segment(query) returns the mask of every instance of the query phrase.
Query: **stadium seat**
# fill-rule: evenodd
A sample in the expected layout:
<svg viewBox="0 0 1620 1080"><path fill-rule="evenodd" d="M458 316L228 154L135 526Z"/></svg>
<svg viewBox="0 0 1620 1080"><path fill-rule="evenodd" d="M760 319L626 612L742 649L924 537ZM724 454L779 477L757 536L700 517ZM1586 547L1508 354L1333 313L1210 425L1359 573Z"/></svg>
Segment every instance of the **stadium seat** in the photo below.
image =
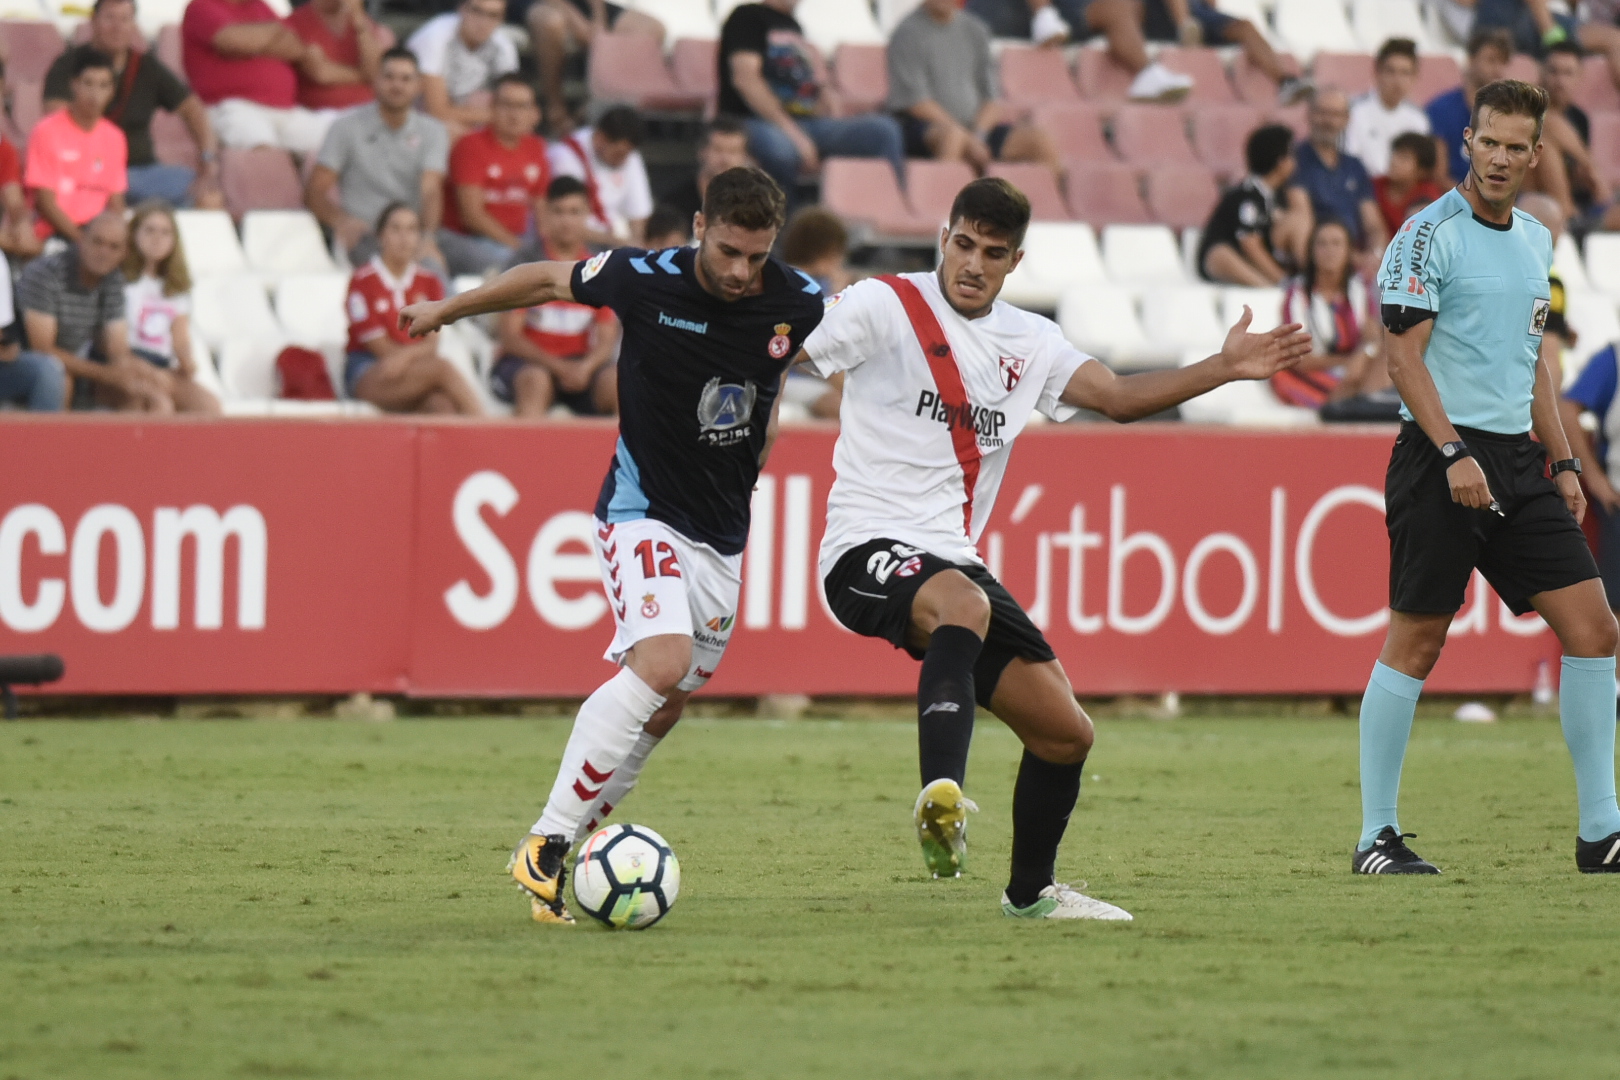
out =
<svg viewBox="0 0 1620 1080"><path fill-rule="evenodd" d="M1590 113L1590 149L1594 167L1606 178L1613 182L1620 179L1620 112ZM1588 244L1588 265L1590 270L1590 244Z"/></svg>
<svg viewBox="0 0 1620 1080"><path fill-rule="evenodd" d="M1144 290L1141 304L1141 325L1150 343L1177 357L1188 351L1199 351L1206 355L1219 351L1226 334L1216 310L1217 291L1212 285L1194 284Z"/></svg>
<svg viewBox="0 0 1620 1080"><path fill-rule="evenodd" d="M1174 366L1175 356L1151 345L1143 330L1132 295L1125 287L1111 284L1086 284L1072 287L1063 293L1057 308L1057 321L1066 338L1078 348L1116 367Z"/></svg>
<svg viewBox="0 0 1620 1080"><path fill-rule="evenodd" d="M1280 50L1284 45L1271 26L1270 16L1275 0L1220 0L1215 6L1224 14L1234 18L1245 19L1254 24L1273 47Z"/></svg>
<svg viewBox="0 0 1620 1080"><path fill-rule="evenodd" d="M1583 77L1573 96L1575 103L1588 112L1620 110L1620 92L1617 92L1605 58L1601 56L1588 56L1583 61Z"/></svg>
<svg viewBox="0 0 1620 1080"><path fill-rule="evenodd" d="M1003 95L1007 102L1016 106L1036 106L1046 102L1071 102L1079 100L1075 85L1071 78L1064 55L1061 50L1015 45L1002 50L999 70Z"/></svg>
<svg viewBox="0 0 1620 1080"><path fill-rule="evenodd" d="M1420 57L1419 69L1412 94L1412 101L1425 106L1436 97L1460 85L1461 81L1461 67L1450 55L1437 54Z"/></svg>
<svg viewBox="0 0 1620 1080"><path fill-rule="evenodd" d="M1187 278L1176 238L1169 227L1157 224L1139 225L1119 224L1106 227L1102 235L1103 261L1110 281L1122 285L1160 287L1186 283Z"/></svg>
<svg viewBox="0 0 1620 1080"><path fill-rule="evenodd" d="M165 164L182 165L195 170L200 164L200 152L189 130L177 115L160 110L153 114L151 129L155 155L158 161Z"/></svg>
<svg viewBox="0 0 1620 1080"><path fill-rule="evenodd" d="M349 322L345 306L349 276L335 271L295 274L284 277L276 287L274 295L274 310L291 343L317 349L327 346L345 344L348 339Z"/></svg>
<svg viewBox="0 0 1620 1080"><path fill-rule="evenodd" d="M229 342L244 338L285 338L285 333L272 312L265 289L257 277L244 272L201 274L194 272L192 324L195 330L218 352Z"/></svg>
<svg viewBox="0 0 1620 1080"><path fill-rule="evenodd" d="M1154 220L1181 229L1202 227L1221 196L1214 174L1207 166L1195 163L1188 165L1164 165L1148 170L1145 176L1144 190L1145 200Z"/></svg>
<svg viewBox="0 0 1620 1080"><path fill-rule="evenodd" d="M1101 48L1084 47L1077 51L1075 69L1075 82L1079 89L1081 97L1088 101L1113 104L1124 102L1133 79L1132 73Z"/></svg>
<svg viewBox="0 0 1620 1080"><path fill-rule="evenodd" d="M1534 58L1523 54L1517 54L1510 61L1502 77L1537 84L1540 80L1540 66Z"/></svg>
<svg viewBox="0 0 1620 1080"><path fill-rule="evenodd" d="M1294 132L1297 139L1305 139L1309 136L1308 107L1305 103L1288 107L1277 107L1269 110L1265 119L1269 123L1277 123L1287 127Z"/></svg>
<svg viewBox="0 0 1620 1080"><path fill-rule="evenodd" d="M233 336L218 346L220 381L228 398L243 401L268 402L276 397L277 387L275 359L287 343L277 328L267 335L250 337L243 335Z"/></svg>
<svg viewBox="0 0 1620 1080"><path fill-rule="evenodd" d="M891 35L895 27L920 4L921 0L877 0L877 19L881 30L886 38Z"/></svg>
<svg viewBox="0 0 1620 1080"><path fill-rule="evenodd" d="M1375 51L1389 38L1408 38L1425 51L1432 51L1430 36L1417 0L1350 0L1350 22L1360 45L1369 51Z"/></svg>
<svg viewBox="0 0 1620 1080"><path fill-rule="evenodd" d="M660 46L652 38L638 34L609 34L599 34L591 45L589 63L589 80L591 96L601 102L627 103L641 109L656 111L699 111L706 101L701 95L683 89L676 84L665 62Z"/></svg>
<svg viewBox="0 0 1620 1080"><path fill-rule="evenodd" d="M7 83L11 98L11 117L24 140L43 114L43 92L42 81L19 78L8 79Z"/></svg>
<svg viewBox="0 0 1620 1080"><path fill-rule="evenodd" d="M1033 163L998 163L990 164L986 175L1001 177L1009 181L1030 199L1034 221L1069 221L1071 217L1058 186L1055 174L1044 165Z"/></svg>
<svg viewBox="0 0 1620 1080"><path fill-rule="evenodd" d="M1022 307L1039 310L1054 310L1064 293L1073 286L1103 284L1106 280L1095 233L1090 225L1070 222L1037 222L1030 224L1024 240L1024 256L1017 269L1006 279L1001 298Z"/></svg>
<svg viewBox="0 0 1620 1080"><path fill-rule="evenodd" d="M885 49L882 45L859 44L844 44L839 47L832 60L833 79L849 113L854 114L877 111L883 108L888 96L888 80Z"/></svg>
<svg viewBox="0 0 1620 1080"><path fill-rule="evenodd" d="M1243 307L1247 305L1253 314L1249 332L1258 333L1268 332L1281 324L1283 290L1279 288L1255 288L1225 287L1221 289L1220 306L1220 319L1223 332L1236 324L1242 314Z"/></svg>
<svg viewBox="0 0 1620 1080"><path fill-rule="evenodd" d="M227 397L220 379L217 366L211 350L200 337L194 335L191 339L191 348L195 371L194 378L197 384L211 392L215 397L223 402Z"/></svg>
<svg viewBox="0 0 1620 1080"><path fill-rule="evenodd" d="M1072 217L1094 226L1149 223L1152 218L1141 196L1139 174L1133 166L1117 162L1072 161L1067 163L1067 201Z"/></svg>
<svg viewBox="0 0 1620 1080"><path fill-rule="evenodd" d="M712 4L707 0L627 0L626 7L641 11L659 20L666 29L666 41L678 41L682 38L715 41L719 38L719 26L715 19Z"/></svg>
<svg viewBox="0 0 1620 1080"><path fill-rule="evenodd" d="M249 149L226 148L221 152L220 169L220 183L227 207L233 217L240 219L248 210L290 210L303 208L303 189L297 166L289 152L278 148L262 146Z"/></svg>
<svg viewBox="0 0 1620 1080"><path fill-rule="evenodd" d="M1232 80L1238 98L1245 102L1265 108L1274 107L1278 101L1278 85L1270 76L1250 62L1247 56L1241 54L1233 61ZM1279 59L1285 70L1300 71L1299 62L1290 53L1278 52Z"/></svg>
<svg viewBox="0 0 1620 1080"><path fill-rule="evenodd" d="M800 4L793 14L803 29L805 39L825 56L832 56L839 46L845 44L883 45L886 40L873 15L869 0L815 0L814 3Z"/></svg>
<svg viewBox="0 0 1620 1080"><path fill-rule="evenodd" d="M318 222L308 210L250 210L244 216L242 224L242 243L248 267L269 283L292 275L332 273L337 269L330 256Z"/></svg>
<svg viewBox="0 0 1620 1080"><path fill-rule="evenodd" d="M1228 104L1237 101L1236 96L1219 53L1213 48L1164 47L1158 54L1157 59L1171 70L1195 79L1195 85L1187 99L1196 104Z"/></svg>
<svg viewBox="0 0 1620 1080"><path fill-rule="evenodd" d="M181 210L176 213L179 235L186 257L187 264L194 281L216 275L241 274L249 269L230 214L221 210Z"/></svg>
<svg viewBox="0 0 1620 1080"><path fill-rule="evenodd" d="M974 179L973 169L964 162L942 162L913 159L907 162L907 174L906 193L907 201L916 215L932 224L930 231L945 224L949 217L951 206L960 190Z"/></svg>
<svg viewBox="0 0 1620 1080"><path fill-rule="evenodd" d="M1567 290L1589 291L1592 287L1586 275L1585 266L1579 249L1574 238L1566 231L1559 238L1554 248L1553 270L1560 278Z"/></svg>
<svg viewBox="0 0 1620 1080"><path fill-rule="evenodd" d="M682 38L675 41L670 54L670 67L673 80L680 90L708 103L714 102L718 94L718 45L717 41Z"/></svg>
<svg viewBox="0 0 1620 1080"><path fill-rule="evenodd" d="M1341 0L1278 0L1274 14L1274 23L1277 33L1288 45L1291 51L1307 62L1318 52L1341 47L1355 39Z"/></svg>
<svg viewBox="0 0 1620 1080"><path fill-rule="evenodd" d="M9 80L25 81L42 85L46 74L53 61L65 48L64 38L53 23L42 21L22 21L9 18L0 20L0 45L6 57L6 74Z"/></svg>
<svg viewBox="0 0 1620 1080"><path fill-rule="evenodd" d="M439 340L439 354L452 365L473 388L487 412L493 415L511 415L511 408L496 400L488 389L487 371L494 363L494 347L490 339L472 324L460 323L445 327L441 332Z"/></svg>
<svg viewBox="0 0 1620 1080"><path fill-rule="evenodd" d="M893 170L887 162L879 159L831 158L824 162L822 177L822 201L831 210L848 220L863 223L884 236L916 239L933 235L938 223L913 214L901 191Z"/></svg>
<svg viewBox="0 0 1620 1080"><path fill-rule="evenodd" d="M1577 344L1567 354L1564 377L1567 387L1591 356L1613 342L1620 341L1620 318L1617 314L1613 296L1600 292L1578 291L1571 290L1566 293L1566 319L1577 334Z"/></svg>
<svg viewBox="0 0 1620 1080"><path fill-rule="evenodd" d="M184 75L182 40L177 17L149 32L155 42L155 52L158 58L177 75ZM146 4L138 8L138 18L146 13Z"/></svg>
<svg viewBox="0 0 1620 1080"><path fill-rule="evenodd" d="M1315 56L1312 66L1312 77L1318 86L1335 86L1354 97L1366 92L1373 87L1375 62L1372 53L1321 52Z"/></svg>
<svg viewBox="0 0 1620 1080"><path fill-rule="evenodd" d="M1104 134L1101 111L1095 104L1078 102L1057 102L1037 105L1033 112L1033 121L1052 137L1060 159L1067 161L1111 162L1117 159Z"/></svg>
<svg viewBox="0 0 1620 1080"><path fill-rule="evenodd" d="M1200 106L1191 112L1192 143L1197 158L1223 180L1230 182L1241 179L1246 173L1245 146L1247 138L1262 122L1261 110L1256 106L1241 104Z"/></svg>
<svg viewBox="0 0 1620 1080"><path fill-rule="evenodd" d="M1184 422L1268 429L1289 429L1318 426L1321 418L1312 410L1286 404L1277 398L1266 381L1240 380L1222 385L1207 393L1182 404L1178 409ZM1188 352L1182 360L1183 366L1203 360L1204 354L1195 350Z"/></svg>
<svg viewBox="0 0 1620 1080"><path fill-rule="evenodd" d="M1614 298L1620 298L1620 233L1594 232L1587 236L1585 244L1585 264L1587 281L1591 287Z"/></svg>
<svg viewBox="0 0 1620 1080"><path fill-rule="evenodd" d="M1185 114L1180 109L1152 104L1129 104L1121 107L1114 117L1112 139L1115 149L1125 162L1141 168L1170 164L1196 164L1197 158L1187 138Z"/></svg>

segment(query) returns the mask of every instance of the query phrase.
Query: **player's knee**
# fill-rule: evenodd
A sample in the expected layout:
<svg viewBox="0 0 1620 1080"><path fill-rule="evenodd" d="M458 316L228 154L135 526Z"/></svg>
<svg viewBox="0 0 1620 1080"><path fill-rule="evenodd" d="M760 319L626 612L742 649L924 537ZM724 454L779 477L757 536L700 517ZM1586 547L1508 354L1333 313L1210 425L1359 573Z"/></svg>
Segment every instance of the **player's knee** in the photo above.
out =
<svg viewBox="0 0 1620 1080"><path fill-rule="evenodd" d="M987 633L992 613L990 602L984 590L962 575L961 583L942 598L938 608L940 624L962 626L972 629L982 637Z"/></svg>
<svg viewBox="0 0 1620 1080"><path fill-rule="evenodd" d="M1038 745L1029 747L1037 757L1054 764L1072 765L1084 762L1088 757L1094 743L1094 732L1088 720L1062 734L1049 736L1041 740Z"/></svg>
<svg viewBox="0 0 1620 1080"><path fill-rule="evenodd" d="M1604 611L1601 618L1594 619L1590 625L1583 629L1580 642L1572 643L1573 647L1566 647L1565 652L1569 654L1594 657L1605 657L1614 656L1620 644L1620 629L1612 613Z"/></svg>
<svg viewBox="0 0 1620 1080"><path fill-rule="evenodd" d="M659 738L666 736L683 716L686 699L685 695L674 695L650 717L644 729L649 734Z"/></svg>

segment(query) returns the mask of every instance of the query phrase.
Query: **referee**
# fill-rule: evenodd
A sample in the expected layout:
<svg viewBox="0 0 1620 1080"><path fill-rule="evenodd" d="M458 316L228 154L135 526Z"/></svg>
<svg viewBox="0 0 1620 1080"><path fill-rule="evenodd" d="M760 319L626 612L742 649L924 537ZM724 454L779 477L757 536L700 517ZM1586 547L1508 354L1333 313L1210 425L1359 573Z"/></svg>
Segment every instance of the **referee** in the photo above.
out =
<svg viewBox="0 0 1620 1080"><path fill-rule="evenodd" d="M1561 724L1575 767L1579 807L1576 865L1583 872L1620 872L1620 817L1614 775L1617 627L1578 522L1586 507L1559 414L1555 343L1544 335L1550 304L1551 236L1533 217L1513 207L1522 183L1542 152L1541 128L1548 101L1545 90L1523 82L1501 79L1478 90L1462 148L1471 165L1461 184L1406 222L1385 253L1379 279L1389 372L1403 400L1403 420L1386 476L1386 520L1391 546L1389 631L1360 707L1360 755L1363 831L1351 864L1355 873L1435 874L1440 871L1406 846L1396 815L1399 780L1416 704L1476 567L1515 614L1539 611L1563 645L1560 697Z"/></svg>

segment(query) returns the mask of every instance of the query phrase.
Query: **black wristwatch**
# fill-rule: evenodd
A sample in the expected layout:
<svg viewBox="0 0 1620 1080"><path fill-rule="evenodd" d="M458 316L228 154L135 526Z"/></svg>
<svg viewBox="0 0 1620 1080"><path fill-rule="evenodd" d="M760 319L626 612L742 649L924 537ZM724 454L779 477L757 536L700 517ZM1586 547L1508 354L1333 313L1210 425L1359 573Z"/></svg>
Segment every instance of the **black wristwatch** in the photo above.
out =
<svg viewBox="0 0 1620 1080"><path fill-rule="evenodd" d="M1580 459L1572 457L1552 463L1549 475L1555 477L1560 473L1567 471L1574 472L1578 477L1582 472L1582 464Z"/></svg>
<svg viewBox="0 0 1620 1080"><path fill-rule="evenodd" d="M1446 459L1448 466L1463 458L1472 457L1471 452L1465 443L1459 440L1443 444L1439 449L1441 454Z"/></svg>

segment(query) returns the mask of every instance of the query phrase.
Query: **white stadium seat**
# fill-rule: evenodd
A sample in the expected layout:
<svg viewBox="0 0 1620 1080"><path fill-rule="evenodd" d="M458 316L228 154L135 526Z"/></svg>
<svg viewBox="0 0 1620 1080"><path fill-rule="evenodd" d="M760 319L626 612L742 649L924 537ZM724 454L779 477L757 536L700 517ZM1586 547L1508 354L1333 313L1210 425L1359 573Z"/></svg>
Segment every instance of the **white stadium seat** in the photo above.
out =
<svg viewBox="0 0 1620 1080"><path fill-rule="evenodd" d="M1620 297L1620 233L1595 232L1588 235L1585 244L1585 264L1588 283L1595 289L1614 297Z"/></svg>
<svg viewBox="0 0 1620 1080"><path fill-rule="evenodd" d="M211 350L200 335L192 335L190 340L193 359L196 368L195 379L196 383L209 391L223 402L226 397Z"/></svg>
<svg viewBox="0 0 1620 1080"><path fill-rule="evenodd" d="M820 50L824 57L831 57L840 44L879 45L885 44L885 36L878 26L867 0L814 0L810 3L802 3L794 10L794 16L800 23L806 39Z"/></svg>
<svg viewBox="0 0 1620 1080"><path fill-rule="evenodd" d="M195 282L221 274L238 274L247 270L247 261L229 213L222 210L181 210L176 212L177 225L188 268Z"/></svg>
<svg viewBox="0 0 1620 1080"><path fill-rule="evenodd" d="M264 336L235 335L224 343L220 352L220 378L228 397L237 401L270 400L276 397L275 359L286 343L279 335L279 329L275 334Z"/></svg>
<svg viewBox="0 0 1620 1080"><path fill-rule="evenodd" d="M1117 284L1157 287L1187 283L1177 238L1168 227L1161 225L1109 225L1104 230L1102 240L1103 260L1109 279Z"/></svg>
<svg viewBox="0 0 1620 1080"><path fill-rule="evenodd" d="M1425 51L1431 51L1430 36L1417 0L1351 0L1351 22L1360 45L1366 52L1375 52L1389 38L1409 38Z"/></svg>
<svg viewBox="0 0 1620 1080"><path fill-rule="evenodd" d="M894 28L920 4L921 0L877 0L877 17L878 23L885 36L892 34Z"/></svg>
<svg viewBox="0 0 1620 1080"><path fill-rule="evenodd" d="M1553 269L1563 282L1567 290L1587 291L1592 289L1579 249L1571 235L1565 231L1560 237L1555 247L1553 263Z"/></svg>
<svg viewBox="0 0 1620 1080"><path fill-rule="evenodd" d="M1051 311L1072 285L1104 282L1106 278L1094 230L1085 223L1038 223L1029 226L1024 243L1024 256L1019 266L1006 280L1001 298L1022 307Z"/></svg>
<svg viewBox="0 0 1620 1080"><path fill-rule="evenodd" d="M343 346L348 340L349 322L345 307L349 278L342 273L332 271L325 273L292 275L282 279L276 287L274 297L275 313L289 340L294 344L317 349L333 345Z"/></svg>
<svg viewBox="0 0 1620 1080"><path fill-rule="evenodd" d="M1061 298L1058 308L1058 322L1068 340L1078 348L1117 367L1174 366L1176 355L1174 351L1155 347L1148 339L1137 317L1136 306L1130 291L1121 286L1109 284L1074 285Z"/></svg>
<svg viewBox="0 0 1620 1080"><path fill-rule="evenodd" d="M1564 383L1568 386L1594 354L1613 342L1620 341L1620 319L1613 298L1600 292L1566 290L1566 319L1577 335L1577 345L1566 353L1564 367Z"/></svg>
<svg viewBox="0 0 1620 1080"><path fill-rule="evenodd" d="M1312 427L1320 424L1320 419L1315 411L1285 404L1277 398L1266 381L1243 380L1224 384L1203 395L1183 403L1179 408L1182 419L1189 422L1264 428L1291 428ZM1199 352L1190 352L1182 358L1182 367L1206 358Z"/></svg>
<svg viewBox="0 0 1620 1080"><path fill-rule="evenodd" d="M666 28L665 43L669 45L682 38L704 40L717 40L719 35L719 27L709 0L629 0L624 6L644 13L658 19Z"/></svg>
<svg viewBox="0 0 1620 1080"><path fill-rule="evenodd" d="M285 334L271 310L264 288L257 278L245 273L202 276L195 280L192 294L193 304L192 327L220 357L222 378L224 377L225 347L230 342L268 338L281 339Z"/></svg>
<svg viewBox="0 0 1620 1080"><path fill-rule="evenodd" d="M1245 305L1250 306L1252 317L1249 333L1267 333L1281 324L1281 314L1283 290L1279 288L1254 288L1228 287L1221 290L1220 316L1223 333L1238 321Z"/></svg>
<svg viewBox="0 0 1620 1080"><path fill-rule="evenodd" d="M1217 0L1214 6L1222 13L1235 18L1246 19L1259 28L1263 36L1276 48L1280 49L1284 47L1282 40L1273 29L1270 19L1270 13L1274 5L1274 0Z"/></svg>
<svg viewBox="0 0 1620 1080"><path fill-rule="evenodd" d="M292 274L327 273L336 271L318 222L307 210L250 210L244 216L242 226L242 247L249 268L270 282Z"/></svg>
<svg viewBox="0 0 1620 1080"><path fill-rule="evenodd" d="M172 24L177 25L181 22L188 0L141 0L136 9L136 20L139 28L149 41L155 41L159 30L165 25Z"/></svg>
<svg viewBox="0 0 1620 1080"><path fill-rule="evenodd" d="M1319 51L1341 50L1355 39L1341 0L1278 0L1275 13L1275 24L1278 35L1288 44L1290 50L1303 62L1308 62Z"/></svg>
<svg viewBox="0 0 1620 1080"><path fill-rule="evenodd" d="M1148 341L1176 356L1195 350L1205 356L1219 350L1225 334L1216 311L1217 289L1206 285L1184 285L1145 290L1142 297L1141 322Z"/></svg>

